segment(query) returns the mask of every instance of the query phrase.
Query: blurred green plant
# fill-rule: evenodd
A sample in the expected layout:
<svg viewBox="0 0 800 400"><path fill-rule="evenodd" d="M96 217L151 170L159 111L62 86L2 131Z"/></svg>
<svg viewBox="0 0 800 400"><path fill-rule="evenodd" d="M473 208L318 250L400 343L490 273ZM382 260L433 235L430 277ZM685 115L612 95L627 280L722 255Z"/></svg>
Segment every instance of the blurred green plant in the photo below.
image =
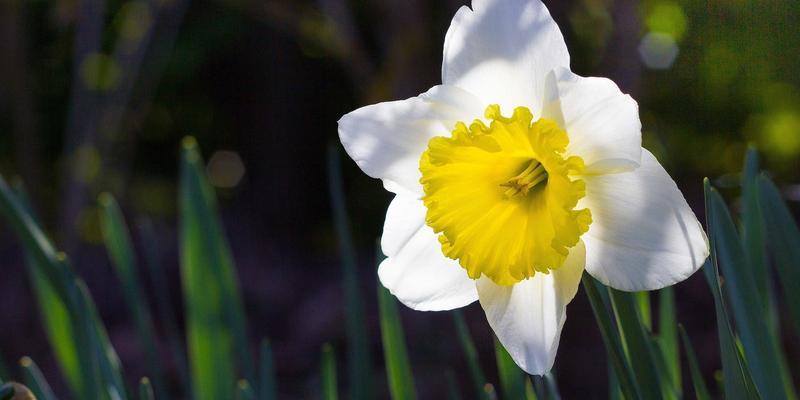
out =
<svg viewBox="0 0 800 400"><path fill-rule="evenodd" d="M0 212L19 237L28 259L28 271L42 318L42 322L73 397L99 399L153 399L174 397L174 393L197 399L276 399L278 394L271 346L265 339L261 344L257 363L246 333L244 312L229 246L223 235L215 201L195 141L190 138L183 141L180 182L181 260L184 302L187 309L187 357L190 385L184 389L168 388L154 323L142 290L134 248L121 209L110 193L99 196L104 241L147 356L153 379L141 378L138 389L125 387L122 368L84 282L74 274L67 257L55 249L38 224L19 184L12 189L0 176ZM772 288L771 267L777 271L795 331L800 325L800 301L797 286L800 281L800 230L779 191L766 174L760 172L755 150L748 151L742 176L742 211L738 226L720 193L705 179L707 229L712 255L703 268L714 301L720 348L721 394L730 399L797 399L780 340L780 327L784 320L776 307L780 299ZM688 365L692 391L699 400L713 397L701 371L689 337L679 322L671 287L658 292L658 313L652 314L651 293L627 293L608 288L584 273L583 286L593 310L609 359L610 397L630 399L679 399L689 392L682 382L681 343ZM467 360L469 378L477 398L560 399L554 374L531 378L521 371L495 338L495 358L498 382L488 382L462 312L453 312L455 330ZM380 286L377 295L388 394L395 400L417 399L413 370L395 298ZM343 287L351 304L361 301L355 270L355 254L348 222L337 149L329 151L330 184L344 267ZM374 373L367 363L352 367L352 361L369 357L369 340L361 309L351 310L348 347L349 360L348 399L367 395L372 388L354 379L366 379ZM323 399L339 399L338 366L333 347L327 343L321 350L318 394ZM37 399L56 399L56 395L32 359L25 357L20 362L23 380ZM444 372L450 398L461 398L451 369ZM0 386L0 397L11 398L15 386ZM0 368L0 380L11 378L5 368ZM376 261L383 259L378 249Z"/></svg>

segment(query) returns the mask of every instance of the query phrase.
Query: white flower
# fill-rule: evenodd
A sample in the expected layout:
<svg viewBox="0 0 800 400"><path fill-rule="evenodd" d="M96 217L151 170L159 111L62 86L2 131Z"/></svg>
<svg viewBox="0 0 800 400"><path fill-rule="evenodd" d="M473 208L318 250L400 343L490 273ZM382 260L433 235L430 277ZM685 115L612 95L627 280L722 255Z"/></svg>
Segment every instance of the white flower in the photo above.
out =
<svg viewBox="0 0 800 400"><path fill-rule="evenodd" d="M701 266L709 253L706 235L677 187L652 154L641 147L641 126L636 102L608 79L576 76L569 70L569 55L561 33L545 6L538 0L473 0L471 9L463 6L455 15L445 38L441 84L414 98L362 107L339 120L339 136L347 152L367 175L382 179L386 189L397 194L388 209L381 246L388 258L378 267L379 280L403 303L416 310L450 310L479 300L497 337L522 369L538 376L552 369L567 306L576 293L583 269L608 286L627 291L655 290L684 280Z"/></svg>

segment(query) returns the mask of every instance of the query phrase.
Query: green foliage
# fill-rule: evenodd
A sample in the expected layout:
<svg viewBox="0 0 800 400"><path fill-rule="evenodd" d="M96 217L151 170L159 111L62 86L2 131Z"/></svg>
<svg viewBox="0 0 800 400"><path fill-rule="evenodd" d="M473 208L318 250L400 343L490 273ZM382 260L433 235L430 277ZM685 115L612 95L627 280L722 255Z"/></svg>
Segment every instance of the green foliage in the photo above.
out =
<svg viewBox="0 0 800 400"><path fill-rule="evenodd" d="M338 400L338 394L337 371L335 354L333 348L328 343L322 347L321 356L321 364L320 368L322 399L325 400Z"/></svg>
<svg viewBox="0 0 800 400"><path fill-rule="evenodd" d="M274 363L272 352L272 348L268 339L263 339L261 345L259 364L259 375L258 392L260 400L277 400L277 388Z"/></svg>
<svg viewBox="0 0 800 400"><path fill-rule="evenodd" d="M380 316L381 333L384 351L384 355L390 392L393 399L398 400L412 400L417 398L412 371L406 348L405 339L395 299L388 290L379 285L378 290L378 300Z"/></svg>
<svg viewBox="0 0 800 400"><path fill-rule="evenodd" d="M329 145L327 154L328 170L328 182L330 193L333 220L340 251L345 301L345 306L348 311L346 317L349 362L348 377L350 396L353 400L364 400L372 398L371 375L371 365L368 341L365 322L362 297L359 289L356 271L356 259L343 186L339 149L333 145Z"/></svg>
<svg viewBox="0 0 800 400"><path fill-rule="evenodd" d="M115 199L109 193L105 193L100 196L99 201L102 209L101 216L101 226L105 244L110 256L117 276L122 283L124 296L133 317L149 369L153 375L152 385L159 398L166 398L167 396L164 384L163 371L158 357L160 353L156 344L156 337L150 312L144 297L139 277L136 268L136 262L128 228L124 221L122 213Z"/></svg>
<svg viewBox="0 0 800 400"><path fill-rule="evenodd" d="M756 154L749 152L742 177L742 213L739 226L719 193L705 180L707 226L711 255L703 268L714 302L722 371L721 389L726 399L796 398L780 339L781 315L777 312L778 297L772 287L770 265L775 265L788 309L795 320L795 328L800 327L800 268L800 231L779 190L766 175L759 173ZM149 370L158 381L142 378L136 393L125 388L122 368L85 283L75 275L67 257L56 250L37 223L20 187L12 190L0 176L0 212L21 240L26 256L29 277L53 351L74 398L127 399L130 393L143 400L168 398L153 320L144 296L131 236L118 204L108 193L100 197L103 239L149 360ZM234 265L196 144L190 138L184 142L180 188L180 234L183 292L187 313L187 337L191 376L191 398L277 399L277 387L272 349L267 339L261 343L257 370L250 350ZM683 346L694 395L701 400L712 398L689 337L679 322L673 288L659 290L655 315L649 293L625 293L602 285L586 273L581 280L598 325L609 360L610 397L632 399L678 399L684 391L679 343ZM347 339L349 399L370 394L369 338L363 314L363 303L358 287L354 246L348 221L337 152L331 150L329 180L339 240L348 308ZM561 397L553 373L529 379L495 337L494 344L498 382L488 381L462 312L454 311L454 328L467 360L467 373L475 397L490 399L557 399ZM395 399L415 399L417 395L397 303L388 290L379 286L377 296L389 393ZM323 399L337 399L340 393L337 380L338 370L333 348L326 344L321 351L319 392ZM20 364L24 382L40 400L57 398L34 361L25 357ZM448 398L461 398L452 369L445 372ZM143 235L148 265L155 265L155 251ZM0 399L13 395L12 386L0 386ZM163 287L156 292L162 307L169 301ZM7 371L1 370L0 378L11 378ZM175 351L179 369L181 351Z"/></svg>
<svg viewBox="0 0 800 400"><path fill-rule="evenodd" d="M244 316L231 254L223 234L222 227L216 212L216 202L211 188L206 180L204 168L195 141L188 137L184 142L181 169L180 208L181 213L180 224L181 266L187 321L187 335L193 392L197 399L216 399L229 397L235 391L235 360L234 355L238 355L238 363L243 375L248 378L253 376L253 365L251 352L245 335Z"/></svg>
<svg viewBox="0 0 800 400"><path fill-rule="evenodd" d="M487 382L484 374L479 362L476 348L471 336L462 313L460 310L454 310L452 313L459 341L463 349L466 359L472 382L475 388L477 398L486 398L488 397L484 387Z"/></svg>
<svg viewBox="0 0 800 400"><path fill-rule="evenodd" d="M515 399L523 399L525 396L525 382L526 374L518 367L509 354L496 337L494 337L494 341L495 355L502 394L504 398Z"/></svg>
<svg viewBox="0 0 800 400"><path fill-rule="evenodd" d="M679 325L679 329L682 340L689 365L695 395L698 400L707 400L711 399L711 396L702 375L697 358L692 345L682 325Z"/></svg>
<svg viewBox="0 0 800 400"><path fill-rule="evenodd" d="M37 399L46 400L56 400L56 397L37 365L29 357L25 357L20 361L20 365L23 371L24 381L27 386Z"/></svg>

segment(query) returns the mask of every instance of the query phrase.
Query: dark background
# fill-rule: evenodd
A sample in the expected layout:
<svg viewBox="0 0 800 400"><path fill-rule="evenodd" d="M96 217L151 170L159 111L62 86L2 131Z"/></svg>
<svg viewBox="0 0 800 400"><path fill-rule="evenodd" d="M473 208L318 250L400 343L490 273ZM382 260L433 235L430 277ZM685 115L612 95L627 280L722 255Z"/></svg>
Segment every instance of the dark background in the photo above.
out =
<svg viewBox="0 0 800 400"><path fill-rule="evenodd" d="M338 350L340 366L345 366L344 306L337 246L330 216L325 148L337 144L336 121L347 112L369 103L411 97L440 82L441 47L452 14L467 1L401 0L0 0L0 174L22 179L49 234L73 259L77 272L87 280L131 384L147 373L135 330L101 242L96 196L105 190L117 196L141 246L140 226L152 223L160 248L161 273L153 277L142 267L149 289L153 280L165 280L175 302L169 310L181 321L176 222L176 183L180 139L188 134L197 137L215 186L242 287L251 339L269 338L274 345L281 397L300 398L317 396L319 347L329 341ZM797 174L800 151L800 28L800 2L789 0L646 0L576 0L545 2L565 35L576 73L609 77L639 101L644 143L667 168L702 221L702 177L709 176L736 207L738 173L748 142L758 146L764 163L795 208L800 197ZM5 224L0 224L0 353L8 365L26 354L35 359L60 395L67 392L42 329L18 243ZM360 286L365 298L378 396L386 396L377 317L374 241L380 235L385 209L391 197L378 182L367 177L345 155L343 163L348 204L358 252ZM582 290L570 307L554 369L564 398L607 397L607 359L591 311ZM442 395L444 371L451 368L467 394L469 376L449 312L427 313L401 310L418 391L424 399ZM686 326L708 380L719 367L713 304L702 275L698 274L675 287L679 321ZM491 332L477 303L465 309L489 381L496 382ZM791 365L799 362L797 338L786 334L785 348ZM166 350L162 355L176 380L174 361Z"/></svg>

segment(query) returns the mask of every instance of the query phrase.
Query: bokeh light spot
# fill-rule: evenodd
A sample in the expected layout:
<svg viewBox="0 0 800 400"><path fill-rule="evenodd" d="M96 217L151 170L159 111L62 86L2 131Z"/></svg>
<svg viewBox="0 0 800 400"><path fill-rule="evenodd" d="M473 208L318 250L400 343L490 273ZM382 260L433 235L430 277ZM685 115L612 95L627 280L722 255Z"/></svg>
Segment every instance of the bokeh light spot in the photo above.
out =
<svg viewBox="0 0 800 400"><path fill-rule="evenodd" d="M642 61L648 68L655 69L668 69L672 66L678 55L679 49L674 39L668 34L650 32L643 37L638 49Z"/></svg>
<svg viewBox="0 0 800 400"><path fill-rule="evenodd" d="M228 151L216 151L209 160L207 168L210 182L216 187L223 188L232 188L238 185L245 173L245 167L240 157L236 152Z"/></svg>
<svg viewBox="0 0 800 400"><path fill-rule="evenodd" d="M661 33L671 36L673 40L678 41L683 38L687 31L688 21L686 16L681 6L675 2L667 1L655 3L649 11L645 19L645 25L649 32Z"/></svg>

